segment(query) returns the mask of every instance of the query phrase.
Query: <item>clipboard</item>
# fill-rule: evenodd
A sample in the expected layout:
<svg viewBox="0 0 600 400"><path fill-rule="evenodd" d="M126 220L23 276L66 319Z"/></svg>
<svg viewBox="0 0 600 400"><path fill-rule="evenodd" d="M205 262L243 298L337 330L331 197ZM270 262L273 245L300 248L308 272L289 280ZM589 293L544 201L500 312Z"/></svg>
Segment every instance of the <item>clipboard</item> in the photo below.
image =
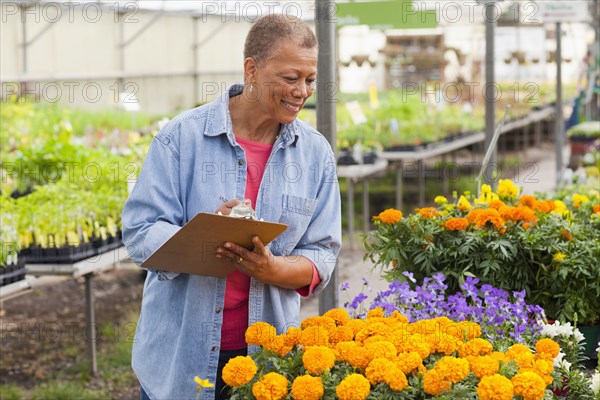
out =
<svg viewBox="0 0 600 400"><path fill-rule="evenodd" d="M228 216L202 212L196 215L175 234L144 261L141 266L146 268L198 275L225 277L236 268L225 260L221 260L216 257L216 249L228 241L250 249L253 247L252 238L257 235L266 246L288 227L284 224Z"/></svg>

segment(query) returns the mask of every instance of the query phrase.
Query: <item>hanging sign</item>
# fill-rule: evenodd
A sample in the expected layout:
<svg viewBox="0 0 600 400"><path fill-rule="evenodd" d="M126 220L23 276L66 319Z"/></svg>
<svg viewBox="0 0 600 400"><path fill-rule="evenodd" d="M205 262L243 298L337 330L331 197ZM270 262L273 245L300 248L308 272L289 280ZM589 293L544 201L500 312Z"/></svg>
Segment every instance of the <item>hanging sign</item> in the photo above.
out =
<svg viewBox="0 0 600 400"><path fill-rule="evenodd" d="M540 8L540 14L542 22L546 23L569 22L585 22L591 20L588 7L588 0L572 0L568 1L548 0L537 2Z"/></svg>

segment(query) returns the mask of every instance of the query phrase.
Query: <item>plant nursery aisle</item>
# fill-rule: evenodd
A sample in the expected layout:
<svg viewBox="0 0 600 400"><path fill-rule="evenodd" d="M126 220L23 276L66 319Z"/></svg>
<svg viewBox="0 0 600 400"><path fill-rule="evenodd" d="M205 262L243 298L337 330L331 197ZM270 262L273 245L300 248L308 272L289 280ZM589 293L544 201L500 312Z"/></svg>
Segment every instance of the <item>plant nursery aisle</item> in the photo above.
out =
<svg viewBox="0 0 600 400"><path fill-rule="evenodd" d="M15 399L75 399L80 400L131 399L138 398L139 392L137 381L130 367L131 346L140 307L143 284L140 270L122 269L97 276L95 280L96 318L96 329L98 353L98 376L89 377L87 346L90 330L85 325L84 308L84 287L80 281L72 279L45 279L42 285L35 285L32 292L0 303L0 398L4 400Z"/></svg>

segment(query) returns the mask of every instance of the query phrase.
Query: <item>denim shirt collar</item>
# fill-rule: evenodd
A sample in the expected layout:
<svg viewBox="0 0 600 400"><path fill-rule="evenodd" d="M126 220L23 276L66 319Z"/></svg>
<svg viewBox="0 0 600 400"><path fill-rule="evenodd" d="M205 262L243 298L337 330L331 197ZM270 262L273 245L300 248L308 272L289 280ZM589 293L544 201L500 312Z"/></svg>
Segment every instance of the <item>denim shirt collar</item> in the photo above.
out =
<svg viewBox="0 0 600 400"><path fill-rule="evenodd" d="M233 144L234 140L231 119L229 111L229 99L241 94L244 86L241 84L233 84L228 90L221 94L217 100L212 103L207 117L207 121L204 135L211 136L217 136L223 134L227 134L230 142ZM284 148L292 144L296 144L297 140L300 136L300 131L298 127L298 123L295 119L291 124L283 124L280 130L280 137Z"/></svg>

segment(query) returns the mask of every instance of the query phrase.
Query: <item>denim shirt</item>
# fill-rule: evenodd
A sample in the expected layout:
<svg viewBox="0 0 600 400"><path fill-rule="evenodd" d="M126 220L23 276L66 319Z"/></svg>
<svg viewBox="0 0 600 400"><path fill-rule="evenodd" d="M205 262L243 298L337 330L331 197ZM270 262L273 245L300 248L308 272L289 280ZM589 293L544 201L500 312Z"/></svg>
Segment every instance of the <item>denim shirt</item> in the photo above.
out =
<svg viewBox="0 0 600 400"><path fill-rule="evenodd" d="M243 149L235 140L229 110L229 96L242 95L242 85L235 85L214 102L183 113L169 122L154 138L136 184L123 209L122 221L124 242L133 260L140 264L198 212L214 212L223 201L219 197L243 199L246 182L246 161ZM181 274L150 269L145 283L141 311L133 346L132 366L143 388L152 399L194 399L196 395L194 375L215 382L218 361L226 279L221 278ZM311 260L317 268L321 281L311 295L317 295L329 282L341 246L341 207L335 160L331 147L324 137L304 122L297 120L290 124L283 125L268 160L257 198L256 211L258 218L287 224L288 228L268 246L275 256L301 255ZM297 291L264 284L252 278L249 296L249 324L263 320L276 327L278 333L284 333L290 327L299 325L300 296ZM214 388L202 390L201 399L213 399ZM257 349L250 345L250 354Z"/></svg>

